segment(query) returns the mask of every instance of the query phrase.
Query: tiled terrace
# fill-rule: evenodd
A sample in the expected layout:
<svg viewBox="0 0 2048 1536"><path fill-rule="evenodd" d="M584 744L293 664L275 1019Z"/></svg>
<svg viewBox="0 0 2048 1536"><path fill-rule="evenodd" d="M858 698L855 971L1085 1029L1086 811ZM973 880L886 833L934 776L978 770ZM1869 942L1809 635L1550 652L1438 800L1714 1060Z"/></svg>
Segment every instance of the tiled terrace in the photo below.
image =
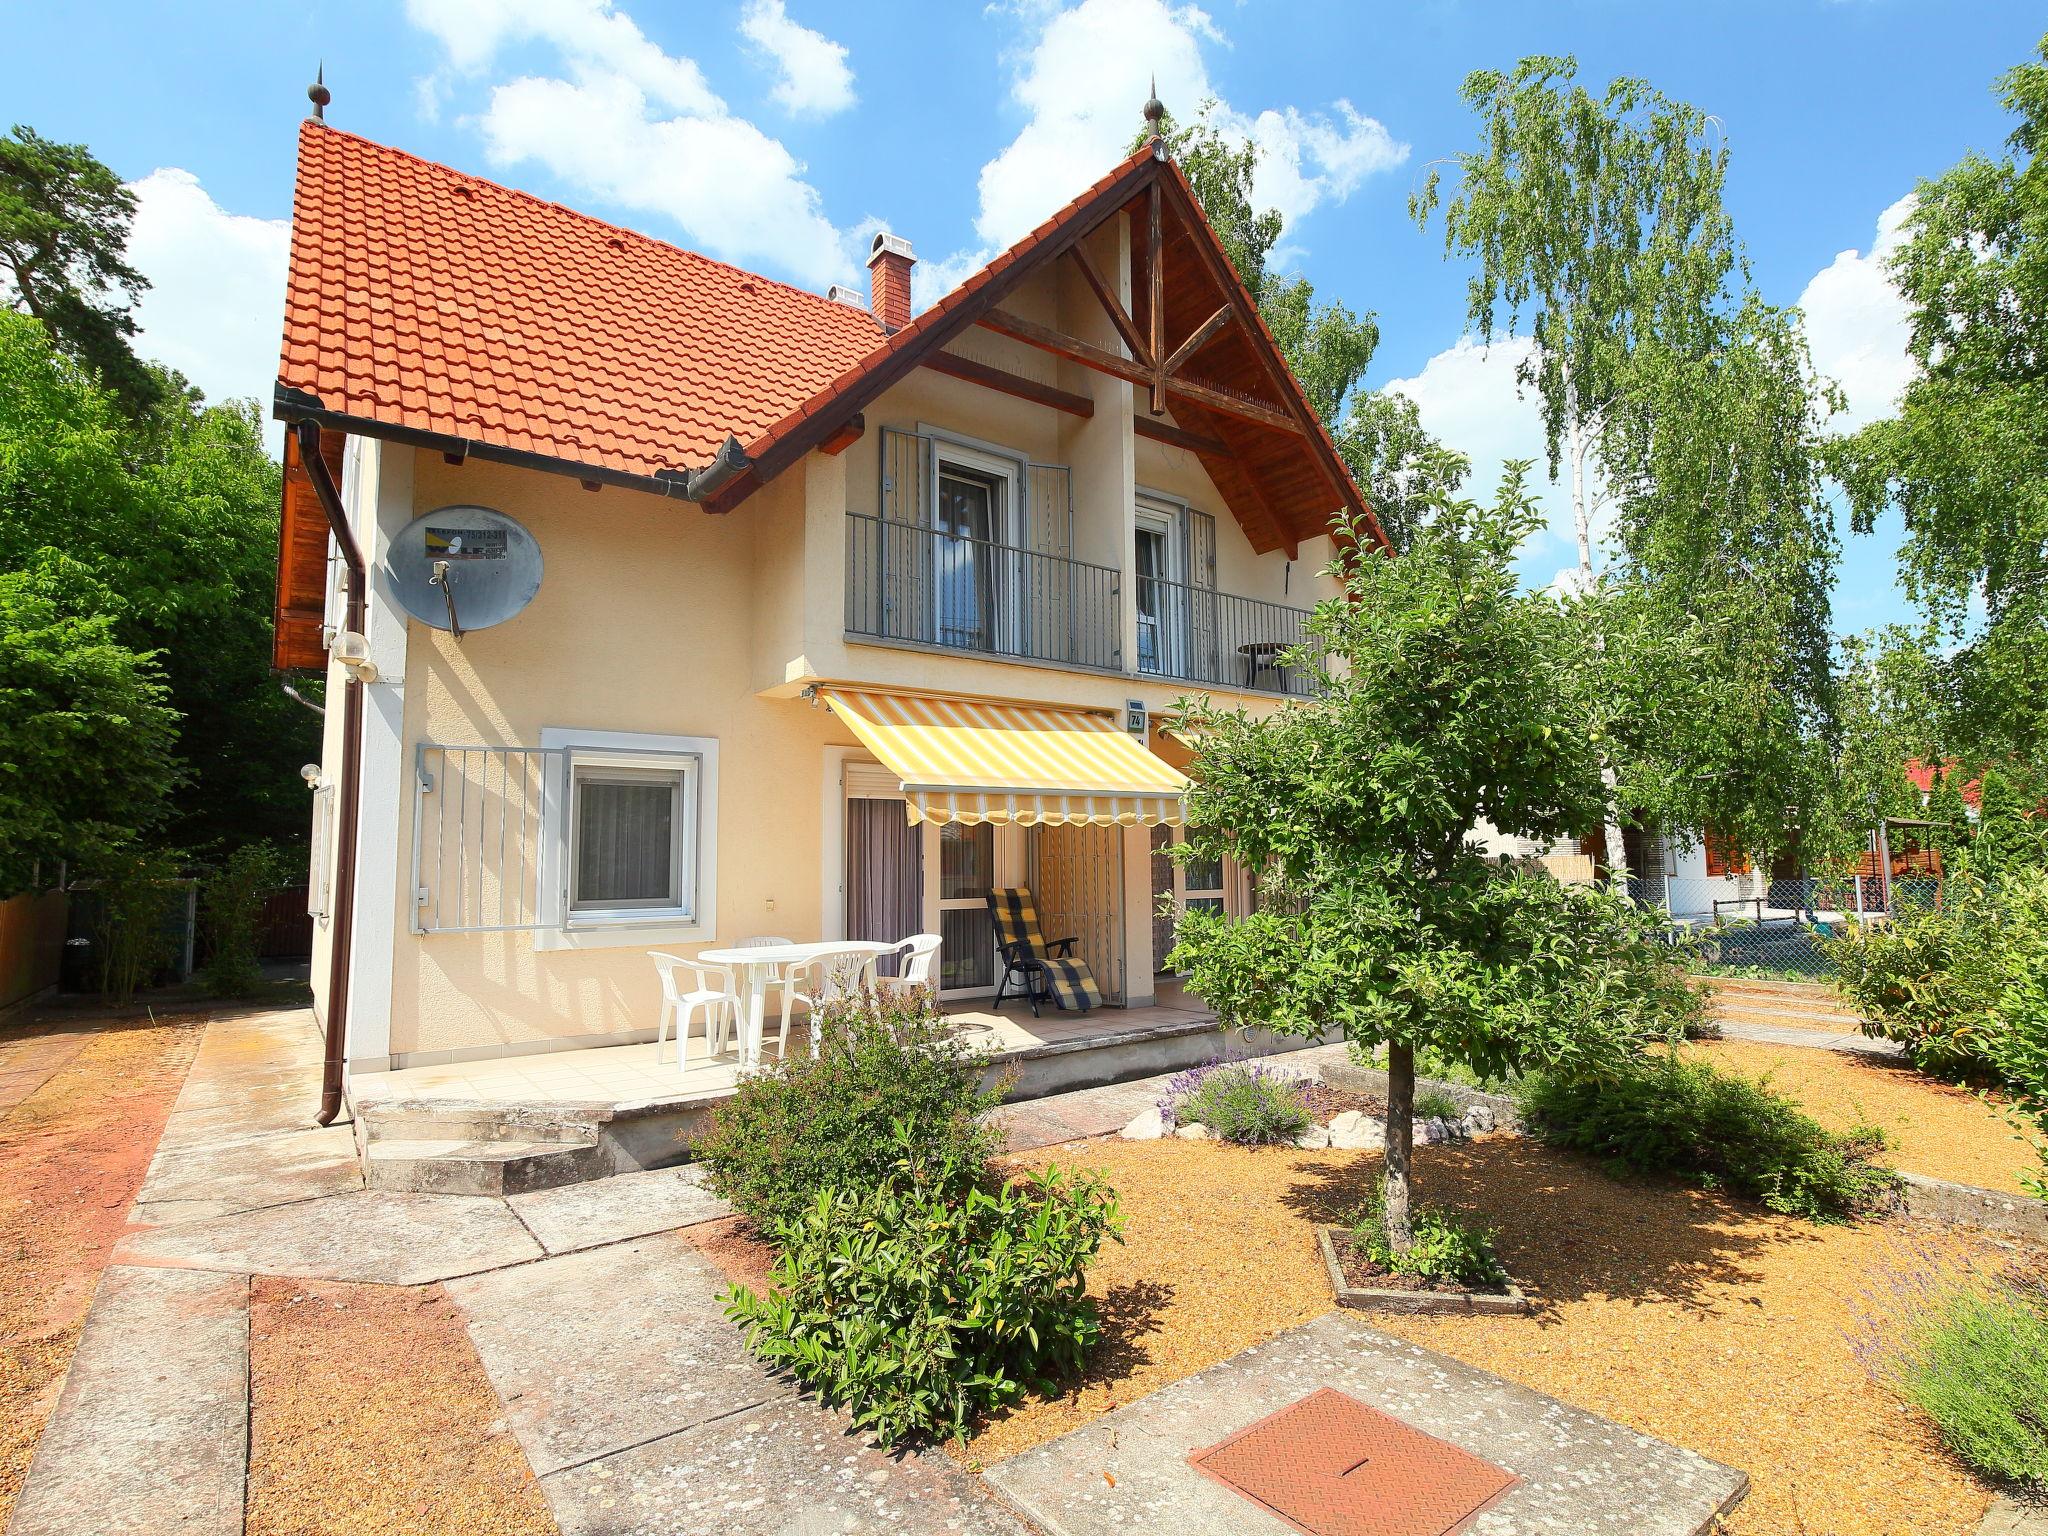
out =
<svg viewBox="0 0 2048 1536"><path fill-rule="evenodd" d="M739 1068L736 1047L707 1060L700 1039L693 1039L690 1070L680 1071L671 1047L657 1064L653 1043L551 1050L355 1075L350 1094L359 1107L397 1101L496 1106L600 1104L617 1107L718 1098L734 1090ZM1173 985L1161 985L1158 1000L1150 1007L1097 1009L1085 1015L1064 1014L1048 1006L1038 1019L1022 1003L1007 1003L999 1014L977 999L945 1005L945 1010L992 1059L1063 1053L1155 1031L1178 1031L1213 1024L1214 1012ZM808 1049L800 1019L793 1024L789 1051ZM774 1055L772 1015L768 1055Z"/></svg>

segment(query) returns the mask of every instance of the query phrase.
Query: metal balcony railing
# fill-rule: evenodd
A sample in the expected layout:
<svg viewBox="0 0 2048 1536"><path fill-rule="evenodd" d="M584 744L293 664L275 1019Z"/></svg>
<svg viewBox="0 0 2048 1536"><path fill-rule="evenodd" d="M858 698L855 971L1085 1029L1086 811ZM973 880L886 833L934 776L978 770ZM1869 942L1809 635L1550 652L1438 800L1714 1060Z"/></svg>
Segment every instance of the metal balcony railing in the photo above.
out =
<svg viewBox="0 0 2048 1536"><path fill-rule="evenodd" d="M1316 692L1322 680L1321 666L1292 663L1289 655L1307 639L1308 610L1142 575L1135 580L1138 621L1138 672L1191 682L1304 697Z"/></svg>
<svg viewBox="0 0 2048 1536"><path fill-rule="evenodd" d="M1119 570L1058 555L856 513L847 514L846 625L847 634L963 652L1122 672Z"/></svg>

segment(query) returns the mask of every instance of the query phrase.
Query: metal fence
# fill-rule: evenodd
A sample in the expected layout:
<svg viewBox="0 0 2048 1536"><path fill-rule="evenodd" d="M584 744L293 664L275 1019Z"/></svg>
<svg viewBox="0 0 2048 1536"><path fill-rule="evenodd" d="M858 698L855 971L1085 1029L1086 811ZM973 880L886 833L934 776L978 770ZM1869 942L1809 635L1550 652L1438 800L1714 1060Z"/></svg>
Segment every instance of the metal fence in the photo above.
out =
<svg viewBox="0 0 2048 1536"><path fill-rule="evenodd" d="M1307 639L1308 610L1146 575L1135 580L1138 621L1138 671L1150 675L1306 697L1317 691L1323 676L1321 666L1291 664L1289 655Z"/></svg>
<svg viewBox="0 0 2048 1536"><path fill-rule="evenodd" d="M1826 943L1857 921L1886 921L1897 911L1934 906L1940 899L1940 879L1925 877L1884 879L1878 876L1773 878L1758 873L1698 879L1671 877L1630 878L1629 894L1644 905L1663 908L1669 916L1671 937L1691 939L1701 969L1710 974L1811 979L1833 976L1835 968Z"/></svg>
<svg viewBox="0 0 2048 1536"><path fill-rule="evenodd" d="M846 629L849 634L975 653L1113 671L1122 670L1119 570L1073 558L856 513L847 514Z"/></svg>

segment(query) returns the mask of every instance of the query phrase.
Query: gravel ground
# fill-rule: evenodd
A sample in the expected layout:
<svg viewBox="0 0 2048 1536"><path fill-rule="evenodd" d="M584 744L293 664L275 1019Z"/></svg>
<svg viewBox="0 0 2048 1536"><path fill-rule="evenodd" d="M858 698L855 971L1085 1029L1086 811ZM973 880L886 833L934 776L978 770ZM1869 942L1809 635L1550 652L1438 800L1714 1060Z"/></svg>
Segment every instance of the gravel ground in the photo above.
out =
<svg viewBox="0 0 2048 1536"><path fill-rule="evenodd" d="M1796 1100L1824 1125L1845 1130L1862 1120L1880 1125L1893 1140L1887 1160L1904 1170L1989 1189L2021 1194L2020 1172L2040 1166L2028 1143L1998 1109L1971 1090L1926 1077L1904 1063L1838 1052L1729 1040L1697 1043L1689 1047L1720 1066L1754 1077L1770 1074L1773 1086Z"/></svg>
<svg viewBox="0 0 2048 1536"><path fill-rule="evenodd" d="M545 1499L508 1427L460 1319L439 1286L387 1287L259 1277L254 1283L251 1312L251 1448L245 1530L248 1536L322 1536L344 1530L359 1536L427 1536L552 1536L556 1529Z"/></svg>
<svg viewBox="0 0 2048 1536"><path fill-rule="evenodd" d="M1499 1228L1501 1251L1516 1279L1538 1302L1530 1318L1377 1318L1378 1326L1749 1472L1754 1490L1727 1527L1739 1536L1969 1536L1991 1501L1986 1491L1942 1454L1929 1427L1871 1382L1851 1351L1866 1293L1920 1245L1959 1243L1916 1226L1815 1227L1695 1190L1611 1179L1590 1165L1520 1138L1490 1137L1466 1146L1418 1147L1422 1197L1468 1208ZM1090 1279L1104 1303L1109 1337L1087 1382L1067 1397L1031 1404L984 1429L963 1454L984 1464L1047 1440L1322 1312L1331 1304L1312 1229L1353 1209L1380 1172L1377 1154L1256 1152L1201 1143L1103 1141L1039 1151L1020 1161L1096 1167L1119 1189L1128 1220L1125 1244L1106 1248Z"/></svg>
<svg viewBox="0 0 2048 1536"><path fill-rule="evenodd" d="M200 1041L202 1016L100 1023L72 1020L49 1026L10 1027L0 1037L0 1138L0 1527L6 1524L48 1415L54 1408L85 1312Z"/></svg>

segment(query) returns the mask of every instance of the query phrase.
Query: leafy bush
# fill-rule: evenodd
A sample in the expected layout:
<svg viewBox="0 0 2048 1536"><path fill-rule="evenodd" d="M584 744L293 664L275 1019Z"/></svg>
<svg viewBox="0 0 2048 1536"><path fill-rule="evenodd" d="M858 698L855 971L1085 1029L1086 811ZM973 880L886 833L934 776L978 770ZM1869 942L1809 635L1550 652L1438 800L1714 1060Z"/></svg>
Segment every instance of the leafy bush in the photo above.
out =
<svg viewBox="0 0 2048 1536"><path fill-rule="evenodd" d="M954 1041L927 988L905 994L867 994L824 1006L812 1021L821 1046L817 1058L799 1055L742 1080L735 1095L715 1112L712 1132L693 1151L707 1166L709 1186L765 1232L812 1209L821 1190L861 1194L885 1183L897 1159L892 1129L901 1121L914 1126L920 1145L976 1178L1000 1146L1001 1134L981 1117L1000 1100L1000 1093L981 1089L981 1064Z"/></svg>
<svg viewBox="0 0 2048 1536"><path fill-rule="evenodd" d="M1936 1260L1912 1275L1895 1277L1883 1316L1873 1319L1873 1337L1865 1355L1880 1377L1932 1419L1946 1447L1977 1471L2040 1491L2048 1490L2048 1319L2048 1282L2037 1275L2004 1274L1987 1281Z"/></svg>
<svg viewBox="0 0 2048 1536"><path fill-rule="evenodd" d="M178 881L177 861L168 853L132 847L116 847L98 852L86 867L92 896L91 927L99 958L99 981L102 998L111 1003L126 1003L170 968L177 955L174 924L184 889Z"/></svg>
<svg viewBox="0 0 2048 1536"><path fill-rule="evenodd" d="M1456 1122L1464 1116L1464 1106L1444 1089L1428 1088L1420 1091L1415 1095L1413 1113L1419 1119L1437 1118Z"/></svg>
<svg viewBox="0 0 2048 1536"><path fill-rule="evenodd" d="M1395 1252L1387 1236L1383 1184L1355 1216L1349 1233L1354 1249L1386 1272L1454 1283L1473 1289L1502 1289L1509 1279L1497 1255L1494 1231L1437 1206L1420 1206L1411 1213L1413 1240L1407 1251Z"/></svg>
<svg viewBox="0 0 2048 1536"><path fill-rule="evenodd" d="M1307 1081L1255 1062L1214 1063L1184 1072L1170 1079L1161 1107L1163 1119L1172 1124L1202 1123L1218 1138L1243 1145L1268 1145L1293 1141L1313 1123Z"/></svg>
<svg viewBox="0 0 2048 1536"><path fill-rule="evenodd" d="M1762 1080L1724 1074L1707 1063L1670 1054L1606 1080L1537 1075L1525 1080L1518 1094L1523 1125L1548 1141L1636 1171L1673 1173L1709 1188L1724 1188L1758 1200L1773 1211L1818 1221L1835 1220L1874 1209L1899 1183L1896 1173L1873 1160L1885 1145L1882 1132L1868 1127L1844 1134L1830 1132Z"/></svg>
<svg viewBox="0 0 2048 1536"><path fill-rule="evenodd" d="M1939 1075L1993 1081L2012 1094L2014 1114L2036 1133L2041 1166L2027 1181L2036 1194L2048 1199L2048 873L2025 867L1986 879L1972 867L1944 881L1939 906L1899 912L1893 924L1857 926L1834 946L1844 992L1864 1016L1866 1032L1901 1042L1918 1069ZM1972 857L1985 846L1982 835Z"/></svg>
<svg viewBox="0 0 2048 1536"><path fill-rule="evenodd" d="M964 1439L974 1419L1078 1370L1100 1335L1097 1308L1085 1292L1085 1271L1106 1238L1118 1238L1121 1220L1113 1192L1092 1178L1049 1169L990 1189L954 1149L933 1152L913 1125L899 1121L886 1145L895 1167L880 1185L818 1190L800 1214L777 1223L773 1289L763 1296L737 1285L727 1295L727 1315L746 1328L749 1347L765 1361L788 1372L887 1446L917 1434Z"/></svg>
<svg viewBox="0 0 2048 1536"><path fill-rule="evenodd" d="M283 882L284 860L270 844L254 843L237 849L201 882L199 909L202 927L210 952L201 976L209 990L220 997L247 997L260 989L262 974L257 952L266 897Z"/></svg>

